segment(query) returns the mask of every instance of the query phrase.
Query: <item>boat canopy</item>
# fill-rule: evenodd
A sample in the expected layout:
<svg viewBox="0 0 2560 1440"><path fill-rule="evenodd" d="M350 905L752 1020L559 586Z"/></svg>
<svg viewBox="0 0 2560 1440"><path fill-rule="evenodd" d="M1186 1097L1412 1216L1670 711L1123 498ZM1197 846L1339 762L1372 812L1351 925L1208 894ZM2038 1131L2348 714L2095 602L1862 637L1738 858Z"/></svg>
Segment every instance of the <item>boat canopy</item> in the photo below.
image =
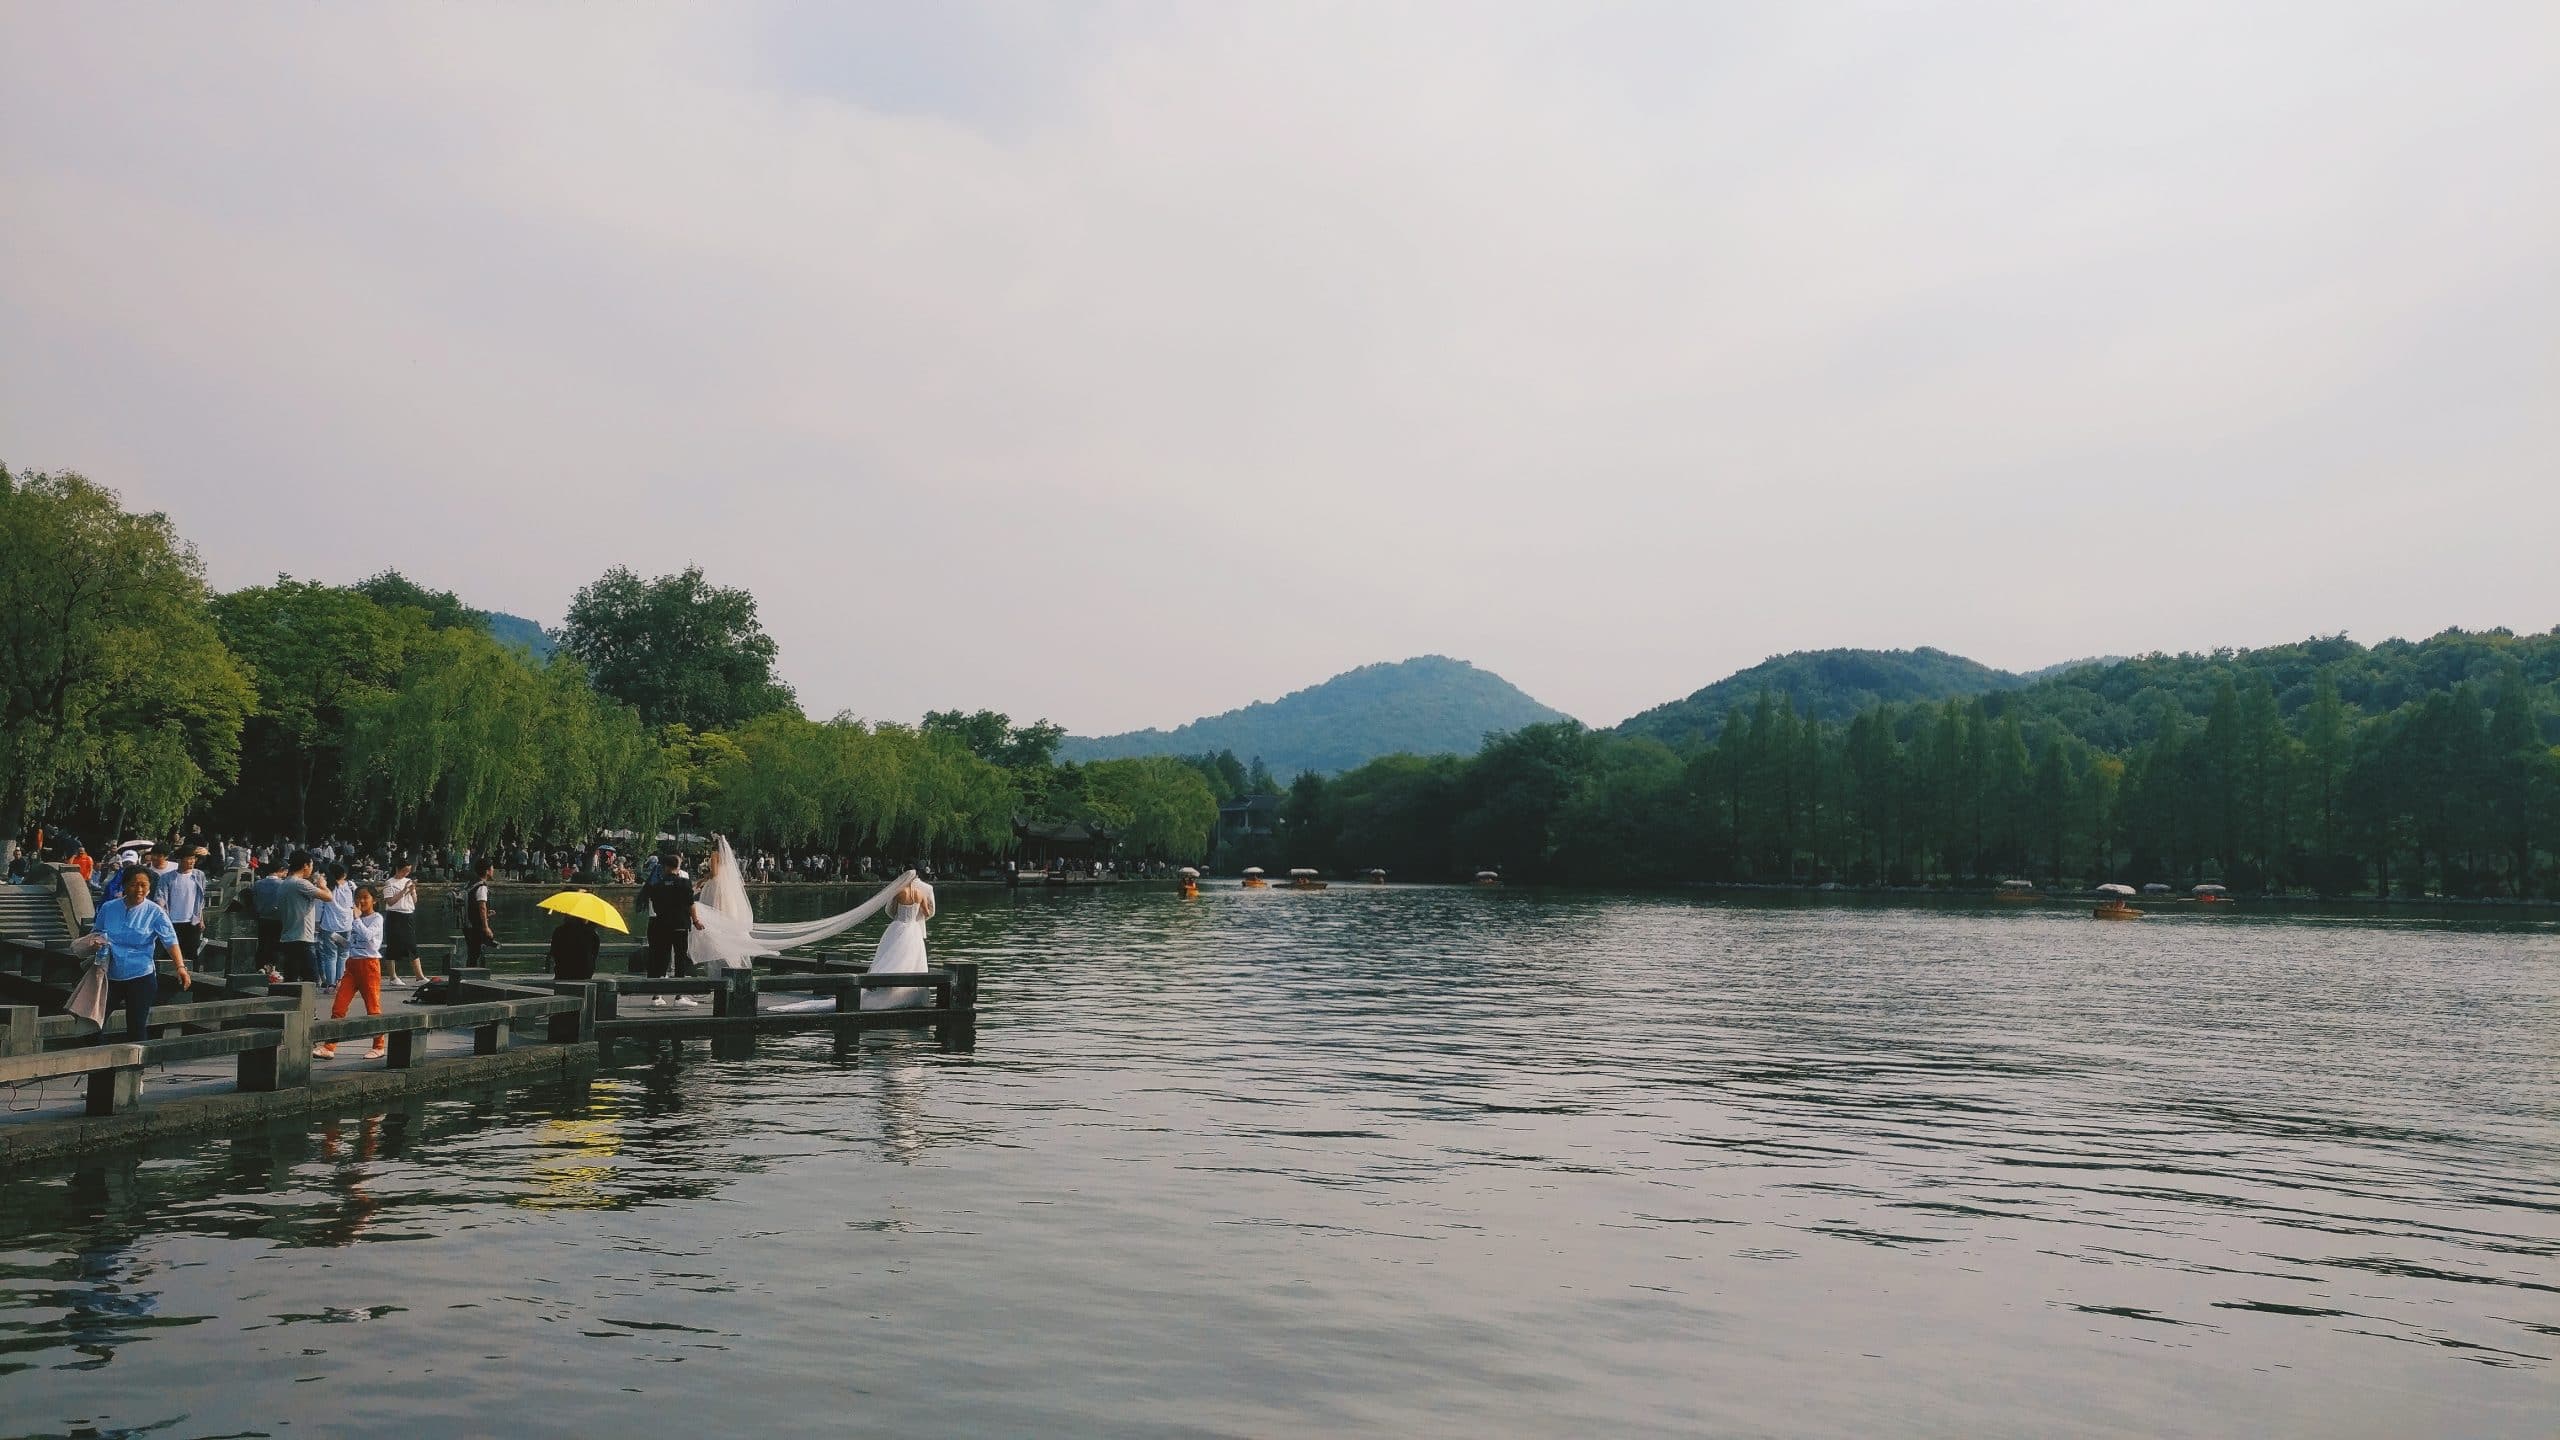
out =
<svg viewBox="0 0 2560 1440"><path fill-rule="evenodd" d="M1491 870L1481 870L1475 874L1477 879L1499 879L1499 872Z"/></svg>
<svg viewBox="0 0 2560 1440"><path fill-rule="evenodd" d="M2000 882L2000 889L2014 891L2025 891L2035 889L2032 881L2024 879L2010 879Z"/></svg>
<svg viewBox="0 0 2560 1440"><path fill-rule="evenodd" d="M1260 867L1250 866L1244 868L1240 873L1246 876L1261 876L1266 872Z"/></svg>
<svg viewBox="0 0 2560 1440"><path fill-rule="evenodd" d="M1388 873L1384 868L1374 867L1367 870L1365 873L1370 876L1383 876Z"/></svg>
<svg viewBox="0 0 2560 1440"><path fill-rule="evenodd" d="M1201 872L1193 867L1186 866L1180 868L1177 873L1180 877L1186 879L1196 879L1200 877Z"/></svg>
<svg viewBox="0 0 2560 1440"><path fill-rule="evenodd" d="M2142 893L2149 894L2165 894L2170 893L2171 888L2168 884L2159 882L2148 882L2142 888Z"/></svg>
<svg viewBox="0 0 2560 1440"><path fill-rule="evenodd" d="M2096 887L2097 893L2126 897L2134 896L2136 892L2131 886L2119 883L2106 883Z"/></svg>
<svg viewBox="0 0 2560 1440"><path fill-rule="evenodd" d="M1293 877L1313 877L1319 874L1318 870L1310 868L1293 868L1288 873Z"/></svg>
<svg viewBox="0 0 2560 1440"><path fill-rule="evenodd" d="M2206 883L2194 886L2191 893L2199 895L2219 895L2227 893L2227 887L2219 884Z"/></svg>

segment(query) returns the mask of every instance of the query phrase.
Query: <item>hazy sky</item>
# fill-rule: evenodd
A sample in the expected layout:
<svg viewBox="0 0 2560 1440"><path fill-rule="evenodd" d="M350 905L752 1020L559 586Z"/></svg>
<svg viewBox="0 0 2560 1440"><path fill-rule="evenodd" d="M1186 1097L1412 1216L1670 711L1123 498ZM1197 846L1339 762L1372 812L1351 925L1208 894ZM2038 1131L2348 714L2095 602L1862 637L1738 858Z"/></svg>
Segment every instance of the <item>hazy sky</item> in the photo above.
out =
<svg viewBox="0 0 2560 1440"><path fill-rule="evenodd" d="M220 585L400 569L482 605L556 622L575 588L615 562L751 586L808 709L910 719L929 706L990 706L1091 731L1180 722L1376 660L1447 652L1600 724L1795 647L1937 645L2010 667L2099 653L2560 621L2560 5L2507 4L1311 5L113 5L16 3L0 8L0 459L82 471L176 517Z"/></svg>

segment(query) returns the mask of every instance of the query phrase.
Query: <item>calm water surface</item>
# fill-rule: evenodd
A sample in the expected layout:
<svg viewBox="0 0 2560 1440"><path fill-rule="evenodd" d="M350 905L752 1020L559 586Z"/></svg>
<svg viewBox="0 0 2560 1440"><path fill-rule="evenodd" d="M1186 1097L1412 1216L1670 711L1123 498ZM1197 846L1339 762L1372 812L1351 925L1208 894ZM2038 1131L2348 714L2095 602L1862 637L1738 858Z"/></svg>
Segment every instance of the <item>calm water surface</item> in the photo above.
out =
<svg viewBox="0 0 2560 1440"><path fill-rule="evenodd" d="M0 1180L0 1431L12 1434L1090 1434L2553 1435L2560 1416L2560 934L2541 926L2211 915L2102 926L2075 909L1927 910L1341 887L1325 893L948 897L934 946L985 964L987 1013L972 1053L945 1053L927 1034L625 1047L589 1084L479 1091ZM775 908L842 903L801 891Z"/></svg>

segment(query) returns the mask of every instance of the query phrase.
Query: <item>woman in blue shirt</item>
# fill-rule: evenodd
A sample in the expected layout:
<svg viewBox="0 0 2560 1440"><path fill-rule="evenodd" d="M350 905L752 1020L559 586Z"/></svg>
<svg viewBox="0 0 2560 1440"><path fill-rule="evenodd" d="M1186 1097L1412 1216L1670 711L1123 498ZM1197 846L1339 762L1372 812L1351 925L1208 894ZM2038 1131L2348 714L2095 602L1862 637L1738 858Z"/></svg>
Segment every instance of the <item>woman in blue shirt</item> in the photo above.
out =
<svg viewBox="0 0 2560 1440"><path fill-rule="evenodd" d="M158 998L157 956L164 951L175 960L178 988L191 987L191 977L167 911L149 898L152 882L149 872L138 868L123 875L121 899L109 901L97 911L95 929L106 938L110 1005L124 1007L128 1041L147 1041L149 1015Z"/></svg>

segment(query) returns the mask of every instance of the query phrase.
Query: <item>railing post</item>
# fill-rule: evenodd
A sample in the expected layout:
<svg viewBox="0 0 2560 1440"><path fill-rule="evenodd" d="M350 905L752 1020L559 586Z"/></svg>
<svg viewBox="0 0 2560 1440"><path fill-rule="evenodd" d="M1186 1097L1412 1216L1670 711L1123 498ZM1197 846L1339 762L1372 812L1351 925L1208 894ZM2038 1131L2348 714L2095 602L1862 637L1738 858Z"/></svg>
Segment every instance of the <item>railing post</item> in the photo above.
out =
<svg viewBox="0 0 2560 1440"><path fill-rule="evenodd" d="M418 1058L426 1031L422 1029L404 1029L389 1033L385 1060L387 1069L404 1070L413 1067Z"/></svg>
<svg viewBox="0 0 2560 1440"><path fill-rule="evenodd" d="M139 1064L91 1071L87 1078L86 1113L91 1116L109 1116L126 1113L138 1105L141 1093L142 1071Z"/></svg>
<svg viewBox="0 0 2560 1440"><path fill-rule="evenodd" d="M40 1053L42 1046L37 1028L38 1008L33 1006L0 1006L0 1056L22 1055Z"/></svg>
<svg viewBox="0 0 2560 1440"><path fill-rule="evenodd" d="M754 972L750 970L727 970L721 974L722 986L714 995L714 1014L718 1017L754 1017L757 1007L757 992Z"/></svg>
<svg viewBox="0 0 2560 1440"><path fill-rule="evenodd" d="M595 1023L617 1020L620 985L618 977L602 976L593 981L590 1002Z"/></svg>
<svg viewBox="0 0 2560 1440"><path fill-rule="evenodd" d="M575 997L580 1002L576 1011L565 1013L556 1013L549 1017L549 1039L556 1043L581 1043L593 1040L596 1015L596 997L600 987L593 981L554 982L551 988L555 994Z"/></svg>
<svg viewBox="0 0 2560 1440"><path fill-rule="evenodd" d="M237 1083L240 1090L261 1092L305 1087L309 1084L312 1064L310 1031L318 1009L318 985L310 982L293 982L269 988L270 996L294 1000L294 1005L283 1013L259 1019L272 1020L279 1036L275 1048L243 1051L238 1058Z"/></svg>
<svg viewBox="0 0 2560 1440"><path fill-rule="evenodd" d="M510 1022L499 1020L473 1027L473 1054L478 1055L491 1055L499 1053L507 1048L510 1037Z"/></svg>
<svg viewBox="0 0 2560 1440"><path fill-rule="evenodd" d="M953 986L949 1001L949 1008L962 1013L973 1013L977 1007L979 964L973 961L946 961L943 966L953 975Z"/></svg>

